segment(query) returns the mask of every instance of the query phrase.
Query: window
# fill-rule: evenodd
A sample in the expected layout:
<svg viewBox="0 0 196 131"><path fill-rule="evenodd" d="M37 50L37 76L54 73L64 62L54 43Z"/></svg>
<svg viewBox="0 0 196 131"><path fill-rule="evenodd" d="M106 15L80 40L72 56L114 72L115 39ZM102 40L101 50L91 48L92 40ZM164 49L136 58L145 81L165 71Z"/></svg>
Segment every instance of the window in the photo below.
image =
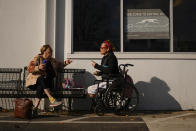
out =
<svg viewBox="0 0 196 131"><path fill-rule="evenodd" d="M170 47L169 42L169 0L124 0L124 8L123 12L124 16L124 51L127 52L168 52Z"/></svg>
<svg viewBox="0 0 196 131"><path fill-rule="evenodd" d="M195 16L196 8L195 10L196 1L194 0L178 0L174 1L174 51L179 52L196 52L196 14Z"/></svg>
<svg viewBox="0 0 196 131"><path fill-rule="evenodd" d="M186 0L111 0L73 0L72 4L73 10L72 41L72 45L71 52L98 52L101 42L108 39L112 40L118 52L196 52L196 34L195 27L196 19L194 6L196 3L194 0L184 1ZM170 16L171 12L173 14Z"/></svg>
<svg viewBox="0 0 196 131"><path fill-rule="evenodd" d="M73 7L74 9L73 14L73 20L74 24L73 29L73 50L77 52L77 51L84 52L95 51L99 51L99 47L101 42L105 40L112 40L118 52L120 49L120 1L118 0L74 0Z"/></svg>

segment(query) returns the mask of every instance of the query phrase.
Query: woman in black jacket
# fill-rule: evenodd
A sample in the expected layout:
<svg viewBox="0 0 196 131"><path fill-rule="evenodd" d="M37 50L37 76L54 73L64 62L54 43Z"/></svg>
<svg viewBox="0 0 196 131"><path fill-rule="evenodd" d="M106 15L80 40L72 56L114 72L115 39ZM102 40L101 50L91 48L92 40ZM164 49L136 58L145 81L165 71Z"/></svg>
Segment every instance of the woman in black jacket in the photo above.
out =
<svg viewBox="0 0 196 131"><path fill-rule="evenodd" d="M112 44L108 39L107 41L105 41L101 44L100 51L101 54L104 55L101 62L101 65L97 64L96 62L92 61L92 65L95 69L99 70L93 73L93 74L97 76L102 76L102 79L114 79L114 78L119 76L118 63L117 59L113 52L114 50L114 48ZM96 94L98 86L98 84L94 84L96 85L89 86L87 90L88 94L89 94L90 98L94 98L94 94ZM103 82L99 83L99 88L106 88L107 83L106 82Z"/></svg>

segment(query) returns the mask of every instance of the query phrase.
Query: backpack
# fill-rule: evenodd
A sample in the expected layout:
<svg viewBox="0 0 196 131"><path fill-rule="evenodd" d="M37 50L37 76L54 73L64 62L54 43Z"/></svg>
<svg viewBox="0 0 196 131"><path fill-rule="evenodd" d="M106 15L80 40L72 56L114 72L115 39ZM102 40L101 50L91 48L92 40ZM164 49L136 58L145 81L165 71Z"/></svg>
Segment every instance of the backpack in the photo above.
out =
<svg viewBox="0 0 196 131"><path fill-rule="evenodd" d="M79 84L68 78L67 78L62 82L62 86L64 89L77 88L82 88L84 87Z"/></svg>

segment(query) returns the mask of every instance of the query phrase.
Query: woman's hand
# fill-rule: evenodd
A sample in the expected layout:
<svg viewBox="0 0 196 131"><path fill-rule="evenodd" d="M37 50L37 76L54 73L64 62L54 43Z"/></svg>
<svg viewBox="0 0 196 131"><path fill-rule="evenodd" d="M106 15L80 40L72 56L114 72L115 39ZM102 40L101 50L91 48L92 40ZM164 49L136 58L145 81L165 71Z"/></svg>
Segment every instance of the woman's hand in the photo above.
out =
<svg viewBox="0 0 196 131"><path fill-rule="evenodd" d="M94 68L97 63L94 61L92 61L92 65Z"/></svg>
<svg viewBox="0 0 196 131"><path fill-rule="evenodd" d="M71 62L72 64L72 60L71 59L67 59L65 62L66 65L70 64Z"/></svg>
<svg viewBox="0 0 196 131"><path fill-rule="evenodd" d="M98 76L99 76L99 71L96 71L92 74Z"/></svg>
<svg viewBox="0 0 196 131"><path fill-rule="evenodd" d="M40 69L38 70L45 70L45 64L40 64L38 68Z"/></svg>

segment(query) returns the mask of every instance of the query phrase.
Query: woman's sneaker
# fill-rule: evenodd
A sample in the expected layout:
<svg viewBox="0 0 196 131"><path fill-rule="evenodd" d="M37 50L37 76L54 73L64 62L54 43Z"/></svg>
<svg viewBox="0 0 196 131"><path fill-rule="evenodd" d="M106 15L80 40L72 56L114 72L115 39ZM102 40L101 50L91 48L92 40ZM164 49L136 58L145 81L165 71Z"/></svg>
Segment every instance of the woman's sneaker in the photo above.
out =
<svg viewBox="0 0 196 131"><path fill-rule="evenodd" d="M57 101L55 100L54 102L50 104L50 107L55 107L61 105L63 103L61 101Z"/></svg>

